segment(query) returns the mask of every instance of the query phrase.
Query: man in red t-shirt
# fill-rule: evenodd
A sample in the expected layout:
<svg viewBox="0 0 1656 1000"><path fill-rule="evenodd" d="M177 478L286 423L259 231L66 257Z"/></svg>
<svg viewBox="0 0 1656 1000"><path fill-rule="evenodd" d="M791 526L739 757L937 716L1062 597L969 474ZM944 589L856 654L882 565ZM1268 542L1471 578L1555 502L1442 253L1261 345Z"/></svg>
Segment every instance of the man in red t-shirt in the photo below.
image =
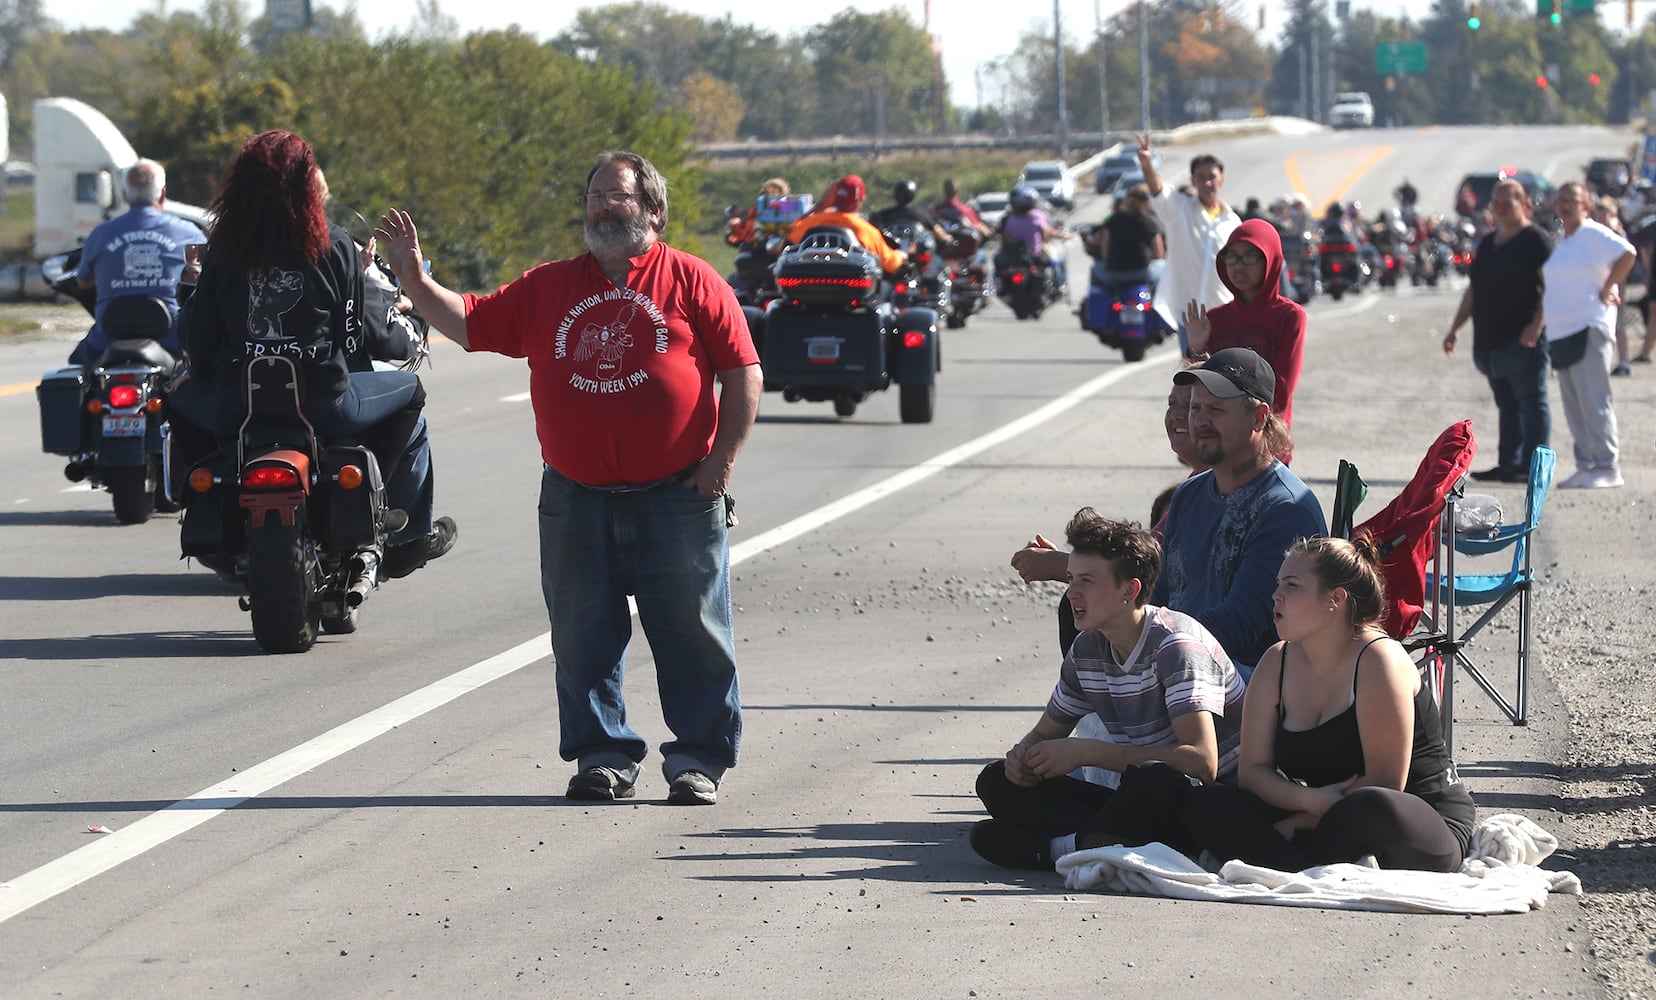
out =
<svg viewBox="0 0 1656 1000"><path fill-rule="evenodd" d="M539 508L542 586L549 613L558 692L561 756L579 763L565 796L578 800L631 798L648 745L628 726L621 691L622 666L632 629L626 598L632 594L655 661L663 715L676 739L660 746L671 804L713 804L725 771L736 763L742 727L729 589L726 491L735 459L756 417L763 381L744 315L728 284L705 262L658 241L668 214L666 183L650 162L631 152L605 152L594 163L583 196L588 254L537 266L490 295L456 294L425 274L414 220L395 208L382 217L380 232L385 256L423 317L463 348L526 358L544 470Z"/></svg>

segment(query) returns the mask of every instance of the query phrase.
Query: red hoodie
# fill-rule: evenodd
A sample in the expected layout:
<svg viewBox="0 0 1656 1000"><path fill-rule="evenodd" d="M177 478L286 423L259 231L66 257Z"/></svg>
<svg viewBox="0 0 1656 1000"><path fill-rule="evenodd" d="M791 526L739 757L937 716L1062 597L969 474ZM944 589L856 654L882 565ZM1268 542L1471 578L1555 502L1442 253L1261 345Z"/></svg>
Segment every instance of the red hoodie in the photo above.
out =
<svg viewBox="0 0 1656 1000"><path fill-rule="evenodd" d="M1230 236L1221 254L1241 243L1251 244L1267 257L1264 283L1252 302L1245 304L1227 275L1225 266L1215 261L1219 277L1236 297L1233 301L1208 310L1212 330L1206 350L1210 354L1226 348L1239 347L1252 349L1271 365L1276 381L1272 409L1291 425L1292 417L1292 397L1301 373L1307 316L1301 306L1279 294L1284 261L1279 232L1272 224L1262 219L1244 221Z"/></svg>

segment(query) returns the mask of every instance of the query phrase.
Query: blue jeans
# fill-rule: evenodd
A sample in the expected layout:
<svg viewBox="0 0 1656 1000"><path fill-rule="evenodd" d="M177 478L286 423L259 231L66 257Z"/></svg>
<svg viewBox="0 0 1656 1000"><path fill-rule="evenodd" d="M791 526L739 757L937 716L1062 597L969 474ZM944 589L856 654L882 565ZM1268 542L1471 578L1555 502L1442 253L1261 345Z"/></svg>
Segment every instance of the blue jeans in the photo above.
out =
<svg viewBox="0 0 1656 1000"><path fill-rule="evenodd" d="M544 470L539 507L542 588L550 619L560 723L560 755L582 767L606 766L635 782L648 745L627 723L622 684L632 625L626 598L634 595L640 624L653 654L663 718L676 739L659 746L668 780L687 769L697 769L717 781L737 762L742 725L729 586L729 555L723 498L703 497L684 482L671 482L645 492L599 492L575 483L549 467Z"/></svg>
<svg viewBox="0 0 1656 1000"><path fill-rule="evenodd" d="M1544 340L1531 349L1515 341L1496 348L1474 352L1474 366L1488 379L1498 410L1498 464L1502 469L1528 471L1534 448L1548 445L1550 438L1550 416L1547 379L1549 368L1549 357Z"/></svg>
<svg viewBox="0 0 1656 1000"><path fill-rule="evenodd" d="M331 401L308 407L310 420L318 433L341 438L360 439L374 426L389 420L408 407L420 390L418 377L410 372L352 372L347 390ZM434 513L434 481L426 422L422 412L414 421L403 445L388 450L398 453L394 467L385 473L387 505L404 510L410 520L407 526L387 540L392 544L416 540L432 532ZM237 390L193 377L168 396L169 413L213 434L219 440L234 440L247 410Z"/></svg>

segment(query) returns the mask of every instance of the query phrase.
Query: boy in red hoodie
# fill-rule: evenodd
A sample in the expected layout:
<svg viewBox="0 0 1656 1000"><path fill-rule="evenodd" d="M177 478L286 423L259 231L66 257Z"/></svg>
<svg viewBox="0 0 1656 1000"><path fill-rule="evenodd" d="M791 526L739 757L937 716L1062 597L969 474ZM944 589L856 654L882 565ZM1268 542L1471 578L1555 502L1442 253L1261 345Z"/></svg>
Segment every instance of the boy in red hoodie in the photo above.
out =
<svg viewBox="0 0 1656 1000"><path fill-rule="evenodd" d="M1208 309L1190 301L1184 317L1189 336L1190 360L1199 360L1222 349L1240 347L1251 349L1268 362L1277 379L1272 409L1291 427L1293 393L1301 373L1307 316L1301 306L1279 293L1284 260L1279 232L1270 222L1258 218L1244 222L1231 235L1215 259L1219 277L1235 296L1234 301Z"/></svg>

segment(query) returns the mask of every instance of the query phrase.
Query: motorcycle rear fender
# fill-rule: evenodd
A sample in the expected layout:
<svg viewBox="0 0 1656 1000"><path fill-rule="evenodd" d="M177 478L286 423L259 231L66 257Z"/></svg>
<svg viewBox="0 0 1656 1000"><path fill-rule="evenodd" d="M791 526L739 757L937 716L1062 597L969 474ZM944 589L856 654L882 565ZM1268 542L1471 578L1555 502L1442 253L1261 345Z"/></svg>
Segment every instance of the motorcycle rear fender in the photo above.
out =
<svg viewBox="0 0 1656 1000"><path fill-rule="evenodd" d="M903 385L926 385L934 383L938 364L938 345L937 317L935 311L922 307L912 307L901 312L897 317L894 338L895 362L891 365L896 382ZM903 347L906 334L916 331L924 335L925 341L920 347Z"/></svg>
<svg viewBox="0 0 1656 1000"><path fill-rule="evenodd" d="M311 479L311 462L308 453L291 449L275 449L257 454L246 461L240 477L244 483L250 472L258 468L286 466L296 473L300 485L297 489L255 490L244 487L239 491L238 503L248 514L248 524L252 529L270 524L273 515L279 524L289 526L296 524L298 511L304 507L309 496Z"/></svg>

